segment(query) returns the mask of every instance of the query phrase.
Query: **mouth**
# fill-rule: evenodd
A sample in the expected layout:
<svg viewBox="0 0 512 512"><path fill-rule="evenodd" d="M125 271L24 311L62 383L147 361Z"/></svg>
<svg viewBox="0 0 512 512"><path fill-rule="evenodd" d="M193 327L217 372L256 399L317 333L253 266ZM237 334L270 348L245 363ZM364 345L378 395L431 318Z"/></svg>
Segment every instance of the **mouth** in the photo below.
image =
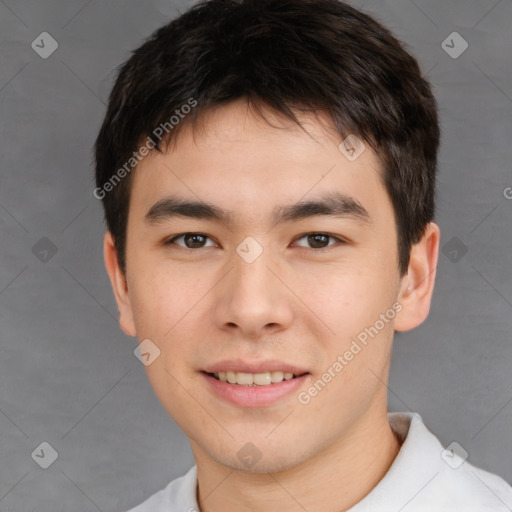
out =
<svg viewBox="0 0 512 512"><path fill-rule="evenodd" d="M256 373L239 372L229 371L221 371L217 372L203 372L220 382L226 382L230 384L249 387L268 386L295 379L307 374L309 372L296 373L281 371L271 371Z"/></svg>
<svg viewBox="0 0 512 512"><path fill-rule="evenodd" d="M222 370L218 368L209 368L220 371L200 371L208 388L213 395L224 402L228 402L239 408L265 408L282 403L286 400L292 400L301 388L306 385L312 376L310 372L305 372L297 368L286 368L296 372L277 370L263 371L259 368L253 368L259 373L254 373Z"/></svg>

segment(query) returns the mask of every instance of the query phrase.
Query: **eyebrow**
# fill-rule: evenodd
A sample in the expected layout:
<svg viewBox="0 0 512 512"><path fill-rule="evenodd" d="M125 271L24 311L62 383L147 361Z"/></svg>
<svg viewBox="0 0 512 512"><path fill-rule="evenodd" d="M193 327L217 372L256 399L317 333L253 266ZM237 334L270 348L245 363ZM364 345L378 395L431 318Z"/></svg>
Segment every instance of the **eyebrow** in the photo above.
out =
<svg viewBox="0 0 512 512"><path fill-rule="evenodd" d="M372 220L368 212L359 201L352 197L338 192L334 192L306 201L300 201L293 204L281 206L274 208L271 218L275 224L301 220L317 216L326 216L350 218L359 221L370 224ZM207 202L189 200L170 195L158 201L149 209L144 218L145 222L150 225L155 225L173 218L180 217L209 220L231 225L234 213Z"/></svg>

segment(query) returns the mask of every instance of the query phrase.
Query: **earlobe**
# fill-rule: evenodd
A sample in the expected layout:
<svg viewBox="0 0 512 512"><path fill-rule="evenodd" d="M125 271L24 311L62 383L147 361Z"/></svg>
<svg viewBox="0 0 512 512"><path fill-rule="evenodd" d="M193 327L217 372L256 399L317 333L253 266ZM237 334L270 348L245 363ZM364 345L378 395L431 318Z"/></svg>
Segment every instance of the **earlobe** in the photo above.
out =
<svg viewBox="0 0 512 512"><path fill-rule="evenodd" d="M129 336L136 336L136 331L133 316L131 304L129 296L126 278L119 265L117 251L112 234L107 231L104 238L104 257L106 269L110 279L119 312L119 321L121 329Z"/></svg>
<svg viewBox="0 0 512 512"><path fill-rule="evenodd" d="M416 244L412 246L409 265L407 274L403 277L398 300L402 306L402 310L395 320L395 331L406 331L417 327L427 318L429 311L434 288L440 238L440 229L434 222L429 223L421 240Z"/></svg>

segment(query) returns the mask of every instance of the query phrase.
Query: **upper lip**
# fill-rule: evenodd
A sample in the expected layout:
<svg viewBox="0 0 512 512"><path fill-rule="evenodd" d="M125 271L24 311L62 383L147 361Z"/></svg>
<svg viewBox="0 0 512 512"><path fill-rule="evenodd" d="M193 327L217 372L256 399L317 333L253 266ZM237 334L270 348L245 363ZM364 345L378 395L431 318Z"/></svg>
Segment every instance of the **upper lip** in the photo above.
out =
<svg viewBox="0 0 512 512"><path fill-rule="evenodd" d="M286 373L292 373L296 375L302 375L308 371L298 366L281 361L275 360L269 360L254 362L239 360L224 360L208 366L202 370L208 373L217 373L223 371L250 373L254 374L275 371L282 371Z"/></svg>

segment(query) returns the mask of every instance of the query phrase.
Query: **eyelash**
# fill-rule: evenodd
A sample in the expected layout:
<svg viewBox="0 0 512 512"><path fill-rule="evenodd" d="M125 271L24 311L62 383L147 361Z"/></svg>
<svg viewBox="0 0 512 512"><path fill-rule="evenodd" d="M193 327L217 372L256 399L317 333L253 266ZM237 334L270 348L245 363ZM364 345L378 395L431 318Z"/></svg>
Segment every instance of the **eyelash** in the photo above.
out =
<svg viewBox="0 0 512 512"><path fill-rule="evenodd" d="M328 233L322 232L310 232L301 235L295 239L295 241L300 240L303 238L315 235L319 235L326 236L334 240L338 243L328 245L327 247L318 248L299 246L300 248L305 249L310 249L316 252L321 252L330 249L338 244L347 244L347 241L337 236ZM175 243L175 241L179 239L188 235L196 235L204 237L213 241L209 236L203 233L197 232L187 232L176 235L169 239L163 242L163 246L176 245L184 249L194 250L203 249L207 247L189 248Z"/></svg>

